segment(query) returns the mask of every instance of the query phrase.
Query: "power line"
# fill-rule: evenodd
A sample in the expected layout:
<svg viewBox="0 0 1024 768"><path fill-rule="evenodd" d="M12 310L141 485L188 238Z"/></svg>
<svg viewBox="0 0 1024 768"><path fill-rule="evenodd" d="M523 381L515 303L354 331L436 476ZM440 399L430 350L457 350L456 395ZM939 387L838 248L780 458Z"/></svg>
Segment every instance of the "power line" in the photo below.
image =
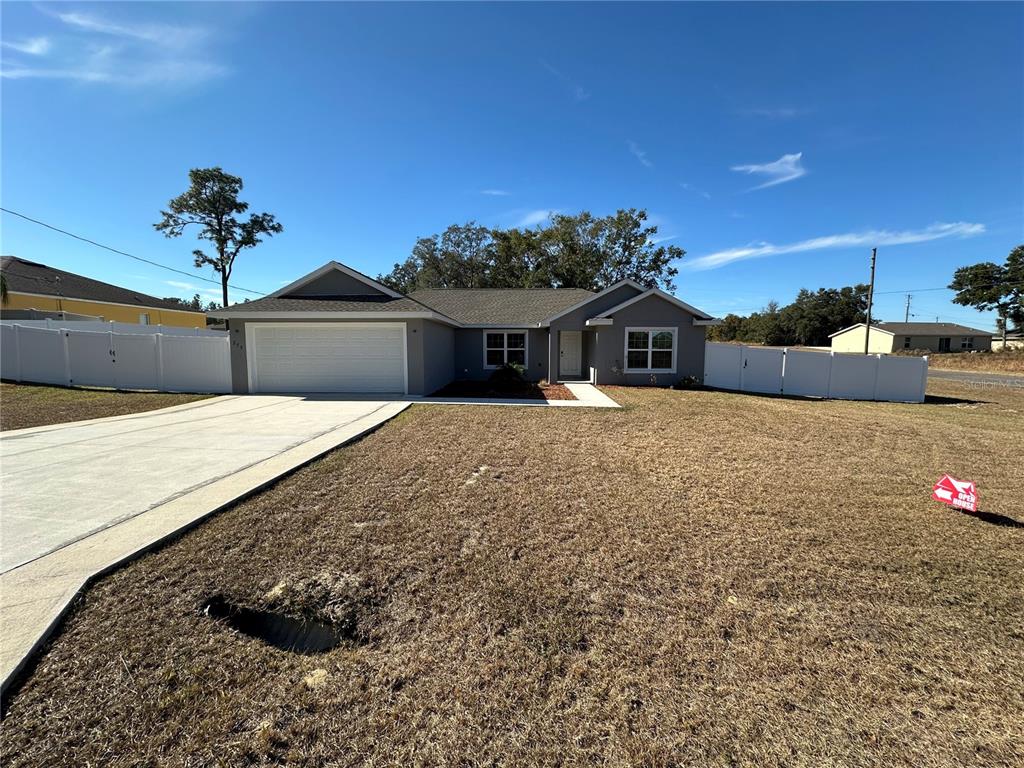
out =
<svg viewBox="0 0 1024 768"><path fill-rule="evenodd" d="M912 293L919 292L938 291L945 290L956 291L948 287L939 287L937 288L925 288L905 289L885 291L875 291L875 295L883 294ZM1004 286L1024 286L1024 282L1009 281L982 285L971 287L986 288Z"/></svg>
<svg viewBox="0 0 1024 768"><path fill-rule="evenodd" d="M178 269L108 246L85 237L75 234L9 209L0 207L0 211L16 216L33 223L108 251L154 266L192 278L210 283L221 287L221 282ZM266 293L228 284L228 288L235 290L262 296Z"/></svg>

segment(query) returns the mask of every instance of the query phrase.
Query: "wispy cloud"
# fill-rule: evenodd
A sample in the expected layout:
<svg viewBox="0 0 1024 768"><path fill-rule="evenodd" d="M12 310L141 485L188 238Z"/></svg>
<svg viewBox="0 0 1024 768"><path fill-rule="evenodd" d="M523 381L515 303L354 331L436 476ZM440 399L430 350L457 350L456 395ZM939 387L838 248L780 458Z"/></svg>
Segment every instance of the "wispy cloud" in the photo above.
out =
<svg viewBox="0 0 1024 768"><path fill-rule="evenodd" d="M792 119L809 113L811 110L805 108L787 107L773 107L771 108L761 107L759 108L747 108L739 110L739 114L747 116L778 120Z"/></svg>
<svg viewBox="0 0 1024 768"><path fill-rule="evenodd" d="M643 165L647 167L653 167L653 164L647 156L648 153L644 150L633 140L627 140L627 145L630 153Z"/></svg>
<svg viewBox="0 0 1024 768"><path fill-rule="evenodd" d="M521 227L532 227L547 221L555 214L560 212L555 209L537 209L528 211L521 216L517 222L516 226Z"/></svg>
<svg viewBox="0 0 1024 768"><path fill-rule="evenodd" d="M802 151L794 154L783 155L780 159L773 162L762 164L752 164L732 166L730 170L746 173L750 175L760 175L768 177L767 181L748 190L749 191L765 188L791 181L806 175L807 171L802 164Z"/></svg>
<svg viewBox="0 0 1024 768"><path fill-rule="evenodd" d="M214 288L199 286L184 281L168 280L164 280L165 284L181 291L186 291L194 294L198 293L202 295L217 298L222 297L222 291Z"/></svg>
<svg viewBox="0 0 1024 768"><path fill-rule="evenodd" d="M502 189L484 189L479 191L481 195L489 196L502 197L507 196L511 193Z"/></svg>
<svg viewBox="0 0 1024 768"><path fill-rule="evenodd" d="M120 22L96 15L79 12L54 12L52 15L67 25L87 31L100 33L117 37L127 38L154 43L163 47L178 48L191 46L208 35L208 30L200 27L188 27L170 24L156 23L137 24Z"/></svg>
<svg viewBox="0 0 1024 768"><path fill-rule="evenodd" d="M590 98L591 94L583 86L576 82L566 74L543 59L539 62L548 72L557 78L570 93L575 101L580 102L584 101Z"/></svg>
<svg viewBox="0 0 1024 768"><path fill-rule="evenodd" d="M711 195L706 191L688 183L684 182L680 182L680 187L685 190L689 192L696 194L706 199L711 199Z"/></svg>
<svg viewBox="0 0 1024 768"><path fill-rule="evenodd" d="M129 23L109 17L78 11L62 11L39 8L41 12L61 22L68 30L62 38L59 55L47 56L45 64L5 59L0 75L8 79L58 79L132 86L166 85L183 86L196 84L225 75L228 69L216 61L212 52L213 31L202 27L165 23ZM49 53L52 47L47 38L33 38L28 44L4 42L5 49L41 57Z"/></svg>
<svg viewBox="0 0 1024 768"><path fill-rule="evenodd" d="M985 233L985 226L979 223L956 222L952 223L935 223L923 229L895 231L891 230L873 230L824 236L787 244L779 245L763 242L717 252L683 261L680 266L693 270L703 270L714 269L738 261L769 256L840 248L893 246L925 242L951 237L965 238Z"/></svg>
<svg viewBox="0 0 1024 768"><path fill-rule="evenodd" d="M41 56L47 54L50 50L52 46L49 38L41 36L26 39L21 41L1 41L0 45L5 48L16 51L20 53L36 56Z"/></svg>

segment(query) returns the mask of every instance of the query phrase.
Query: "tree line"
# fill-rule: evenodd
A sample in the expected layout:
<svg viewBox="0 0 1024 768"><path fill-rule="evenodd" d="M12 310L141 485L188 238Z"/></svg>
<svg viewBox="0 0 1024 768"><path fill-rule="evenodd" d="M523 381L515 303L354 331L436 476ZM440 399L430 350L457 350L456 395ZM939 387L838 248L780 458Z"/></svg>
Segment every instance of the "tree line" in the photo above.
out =
<svg viewBox="0 0 1024 768"><path fill-rule="evenodd" d="M546 224L533 228L491 228L471 222L450 226L441 233L418 239L406 261L395 264L391 272L377 276L379 281L402 293L431 288L581 288L598 291L627 277L647 286L673 290L677 268L672 264L686 255L682 247L659 244L657 226L648 223L646 210L630 208L599 218L584 210L576 215L553 214Z"/></svg>
<svg viewBox="0 0 1024 768"><path fill-rule="evenodd" d="M801 289L792 303L782 307L776 302L770 302L760 311L745 317L734 314L727 314L721 324L708 328L708 339L716 341L733 341L774 346L792 345L829 346L829 334L865 320L869 285L863 284L840 288L821 288L816 291Z"/></svg>

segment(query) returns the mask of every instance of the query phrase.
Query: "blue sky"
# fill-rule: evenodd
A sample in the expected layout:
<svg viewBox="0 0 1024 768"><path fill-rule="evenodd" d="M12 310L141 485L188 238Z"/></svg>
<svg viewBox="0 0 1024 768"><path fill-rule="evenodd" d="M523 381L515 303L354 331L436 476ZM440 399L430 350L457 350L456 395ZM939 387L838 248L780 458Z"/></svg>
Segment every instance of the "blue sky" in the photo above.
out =
<svg viewBox="0 0 1024 768"><path fill-rule="evenodd" d="M871 245L879 246L877 316L902 320L905 290L912 289L915 316L992 327L993 316L951 304L949 291L921 291L946 285L957 265L1003 258L1024 239L1024 4L453 4L449 5L347 4L3 3L2 8L2 205L135 254L211 278L191 267L192 239L166 240L151 228L167 200L185 189L190 167L219 165L245 179L244 200L279 217L285 232L239 259L232 283L268 293L332 258L374 275L407 256L416 238L468 220L496 226L537 223L551 211L609 213L620 207L646 207L664 238L686 249L676 292L687 301L719 315L754 311L772 299L788 303L798 290L866 282ZM1 250L162 296L220 292L210 285L93 248L4 214Z"/></svg>

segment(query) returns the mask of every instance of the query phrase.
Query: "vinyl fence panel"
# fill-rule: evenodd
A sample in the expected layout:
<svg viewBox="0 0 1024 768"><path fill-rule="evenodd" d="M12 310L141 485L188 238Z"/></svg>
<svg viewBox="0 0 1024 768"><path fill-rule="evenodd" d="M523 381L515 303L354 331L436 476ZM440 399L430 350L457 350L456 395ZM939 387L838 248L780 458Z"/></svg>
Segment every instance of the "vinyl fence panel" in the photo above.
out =
<svg viewBox="0 0 1024 768"><path fill-rule="evenodd" d="M59 330L66 340L70 372L70 385L111 387L115 386L111 333L87 332L74 332Z"/></svg>
<svg viewBox="0 0 1024 768"><path fill-rule="evenodd" d="M19 371L18 380L50 384L65 385L69 383L66 361L65 338L61 331L36 328L18 328L15 332L17 336L17 351L19 358Z"/></svg>
<svg viewBox="0 0 1024 768"><path fill-rule="evenodd" d="M111 334L113 345L113 386L122 389L160 389L160 383L158 379L157 336L136 334Z"/></svg>
<svg viewBox="0 0 1024 768"><path fill-rule="evenodd" d="M56 329L62 329L76 331L110 332L126 334L153 335L157 334L172 335L224 337L228 335L227 331L216 330L204 328L192 328L176 326L157 325L149 325L111 321L82 321L49 319L35 320L5 319L0 321L0 325L19 325L25 327Z"/></svg>
<svg viewBox="0 0 1024 768"><path fill-rule="evenodd" d="M785 366L783 380L783 393L792 396L804 396L821 397L828 393L832 362L830 353L785 349Z"/></svg>
<svg viewBox="0 0 1024 768"><path fill-rule="evenodd" d="M144 334L126 334L2 324L0 328L0 376L6 379L51 384L208 393L231 392L230 359L230 340L226 334L215 336Z"/></svg>
<svg viewBox="0 0 1024 768"><path fill-rule="evenodd" d="M874 399L879 400L906 402L924 402L928 363L925 357L907 357L885 356L880 358Z"/></svg>
<svg viewBox="0 0 1024 768"><path fill-rule="evenodd" d="M927 377L927 358L827 353L814 351L770 348L707 342L705 358L705 385L716 388L762 393L864 400L884 400L904 402L924 402Z"/></svg>
<svg viewBox="0 0 1024 768"><path fill-rule="evenodd" d="M0 377L15 381L20 379L20 372L18 368L17 338L14 326L10 325L2 325L0 329Z"/></svg>
<svg viewBox="0 0 1024 768"><path fill-rule="evenodd" d="M165 336L161 338L163 379L161 388L166 391L187 392L216 392L225 393L231 391L230 342L227 337L214 338L196 337Z"/></svg>
<svg viewBox="0 0 1024 768"><path fill-rule="evenodd" d="M743 347L743 358L741 382L742 391L771 394L781 394L782 387L784 350L772 348Z"/></svg>
<svg viewBox="0 0 1024 768"><path fill-rule="evenodd" d="M862 399L871 400L875 399L875 384L877 377L879 357L876 355L836 354L831 356L833 360L828 397L843 399Z"/></svg>
<svg viewBox="0 0 1024 768"><path fill-rule="evenodd" d="M705 367L704 384L710 387L733 390L739 390L741 386L741 380L744 346L730 344L708 342L705 348Z"/></svg>

